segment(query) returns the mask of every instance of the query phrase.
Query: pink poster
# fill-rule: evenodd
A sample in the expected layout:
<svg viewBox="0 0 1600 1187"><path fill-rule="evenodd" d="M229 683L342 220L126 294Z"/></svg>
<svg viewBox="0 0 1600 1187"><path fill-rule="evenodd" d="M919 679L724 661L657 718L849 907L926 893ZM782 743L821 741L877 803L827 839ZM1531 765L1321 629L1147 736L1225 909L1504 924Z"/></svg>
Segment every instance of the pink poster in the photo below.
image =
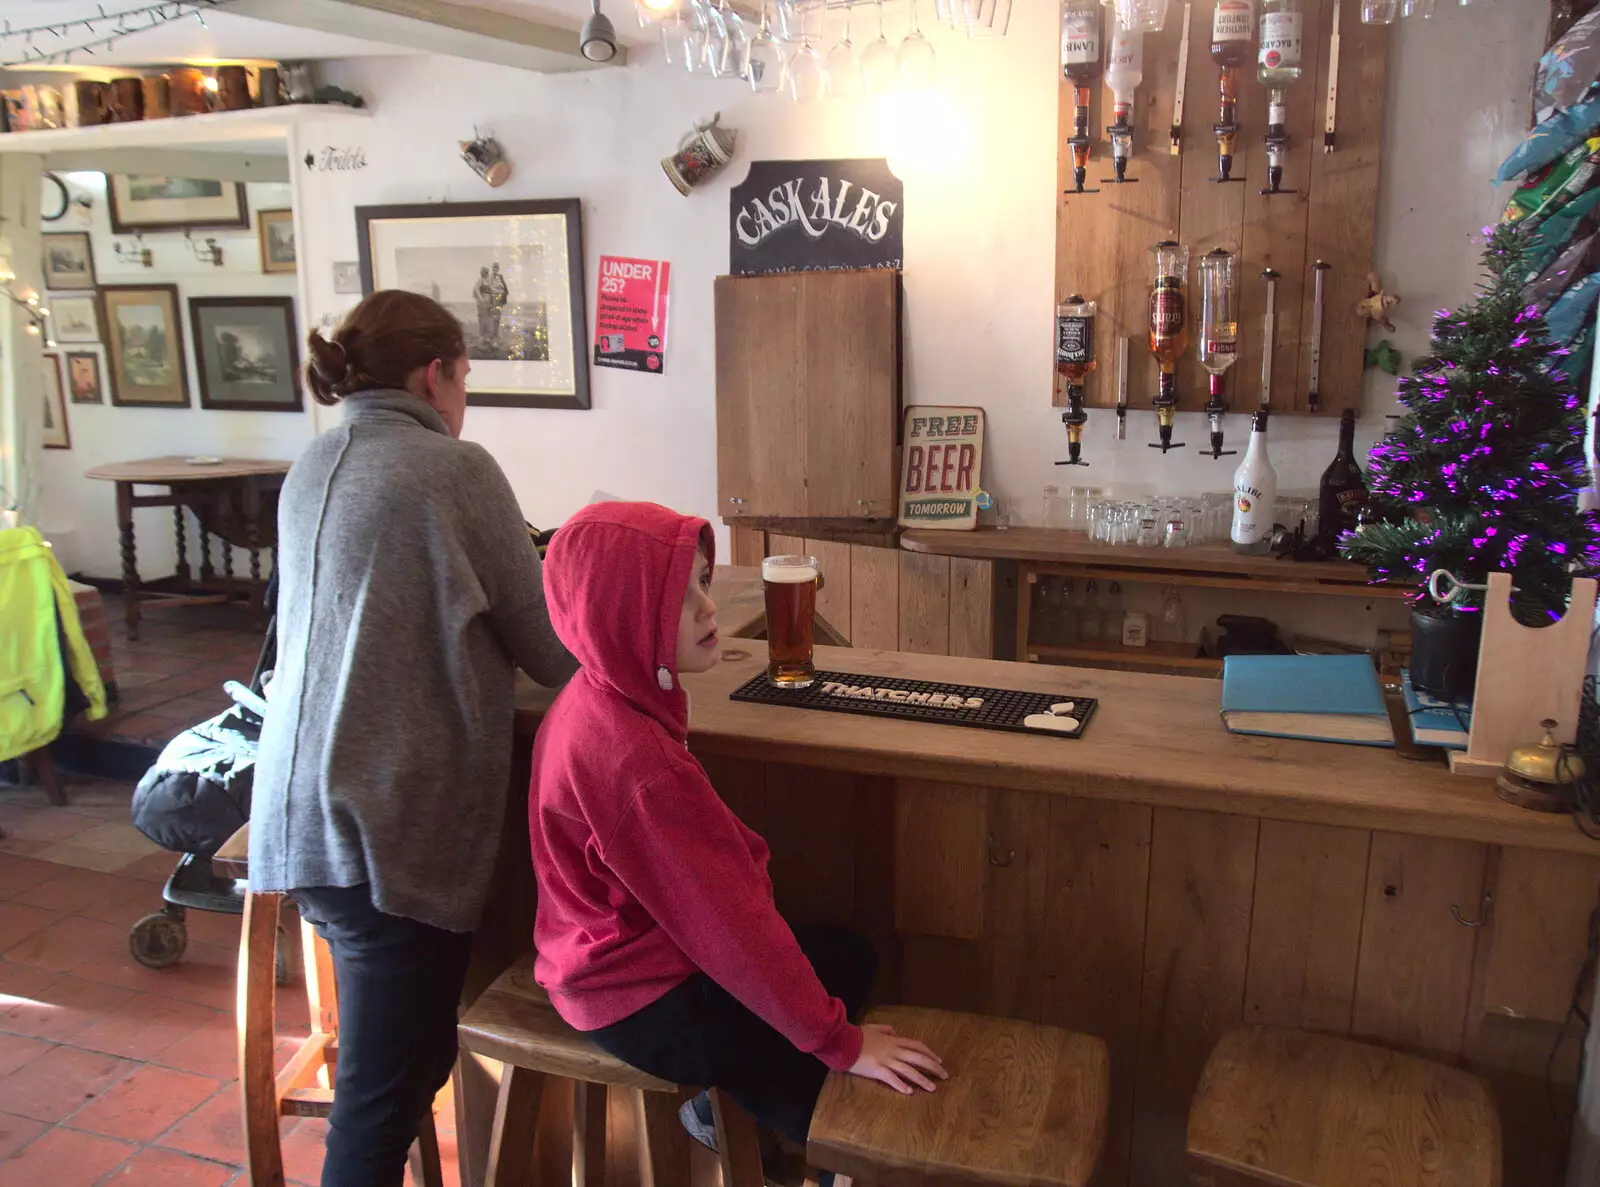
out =
<svg viewBox="0 0 1600 1187"><path fill-rule="evenodd" d="M595 324L594 365L657 373L663 373L669 296L670 262L602 255L600 259L600 281Z"/></svg>

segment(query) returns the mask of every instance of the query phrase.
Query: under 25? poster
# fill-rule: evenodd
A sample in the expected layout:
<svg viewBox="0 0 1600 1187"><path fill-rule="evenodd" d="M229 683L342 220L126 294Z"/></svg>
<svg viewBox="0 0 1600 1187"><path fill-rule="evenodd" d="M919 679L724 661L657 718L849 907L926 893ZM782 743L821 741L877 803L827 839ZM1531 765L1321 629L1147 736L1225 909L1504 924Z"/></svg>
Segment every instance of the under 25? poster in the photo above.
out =
<svg viewBox="0 0 1600 1187"><path fill-rule="evenodd" d="M597 305L594 357L595 365L661 374L664 370L671 263L664 261L604 256L600 257L600 281Z"/></svg>

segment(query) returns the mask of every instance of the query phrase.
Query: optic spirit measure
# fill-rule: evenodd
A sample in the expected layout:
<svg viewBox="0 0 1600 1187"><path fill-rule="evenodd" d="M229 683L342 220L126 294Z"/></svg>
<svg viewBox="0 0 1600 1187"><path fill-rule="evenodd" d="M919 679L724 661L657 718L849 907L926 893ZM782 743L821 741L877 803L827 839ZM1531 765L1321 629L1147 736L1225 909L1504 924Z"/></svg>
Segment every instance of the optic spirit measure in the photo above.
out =
<svg viewBox="0 0 1600 1187"><path fill-rule="evenodd" d="M1258 55L1258 79L1268 90L1268 129L1264 137L1268 160L1268 187L1259 192L1266 195L1297 192L1282 188L1283 163L1289 146L1285 90L1300 79L1303 18L1299 8L1300 0L1263 0Z"/></svg>
<svg viewBox="0 0 1600 1187"><path fill-rule="evenodd" d="M1219 246L1202 257L1198 269L1201 306L1200 319L1200 335L1197 347L1198 359L1208 373L1209 395L1204 410L1208 418L1211 453L1213 459L1238 452L1223 450L1224 419L1228 406L1224 393L1226 372L1237 358L1238 322L1237 300L1234 281L1235 256Z"/></svg>
<svg viewBox="0 0 1600 1187"><path fill-rule="evenodd" d="M1219 118L1214 127L1218 149L1218 176L1212 180L1219 182L1244 181L1231 176L1238 126L1237 120L1238 70L1248 62L1254 37L1254 17L1253 0L1217 0L1213 15L1213 35L1210 49L1212 58L1219 65Z"/></svg>
<svg viewBox="0 0 1600 1187"><path fill-rule="evenodd" d="M1056 334L1056 373L1065 380L1068 409L1062 416L1068 439L1069 460L1055 463L1059 465L1087 465L1081 458L1081 442L1087 415L1084 405L1084 379L1098 368L1094 356L1094 342L1096 303L1085 299L1079 294L1073 294L1057 307Z"/></svg>
<svg viewBox="0 0 1600 1187"><path fill-rule="evenodd" d="M1176 364L1186 348L1188 340L1185 289L1188 265L1188 249L1172 240L1159 242L1153 249L1155 260L1155 286L1149 301L1149 347L1160 368L1158 391L1153 401L1158 420L1159 441L1149 445L1165 452L1184 443L1171 441L1177 403Z"/></svg>
<svg viewBox="0 0 1600 1187"><path fill-rule="evenodd" d="M1091 143L1089 136L1089 113L1093 87L1101 76L1101 6L1097 0L1063 0L1061 19L1061 60L1063 77L1074 86L1074 132L1068 140L1073 162L1074 188L1069 193L1098 192L1084 187Z"/></svg>

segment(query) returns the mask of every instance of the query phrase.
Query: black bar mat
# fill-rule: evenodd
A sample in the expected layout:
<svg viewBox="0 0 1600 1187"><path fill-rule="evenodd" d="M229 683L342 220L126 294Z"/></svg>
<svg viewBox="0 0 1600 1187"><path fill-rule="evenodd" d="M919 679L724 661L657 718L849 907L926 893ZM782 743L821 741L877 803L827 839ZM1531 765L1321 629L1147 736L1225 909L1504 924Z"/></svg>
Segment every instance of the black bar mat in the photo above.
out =
<svg viewBox="0 0 1600 1187"><path fill-rule="evenodd" d="M856 714L1063 738L1082 737L1099 703L1091 697L1001 689L889 677L873 677L819 670L812 685L806 689L790 690L775 688L763 672L731 693L730 700ZM1070 702L1074 707L1060 716L1077 720L1078 728L1072 731L1024 725L1025 719L1033 715L1052 716L1052 706ZM935 695L948 703L929 703ZM916 700L897 698L896 692Z"/></svg>

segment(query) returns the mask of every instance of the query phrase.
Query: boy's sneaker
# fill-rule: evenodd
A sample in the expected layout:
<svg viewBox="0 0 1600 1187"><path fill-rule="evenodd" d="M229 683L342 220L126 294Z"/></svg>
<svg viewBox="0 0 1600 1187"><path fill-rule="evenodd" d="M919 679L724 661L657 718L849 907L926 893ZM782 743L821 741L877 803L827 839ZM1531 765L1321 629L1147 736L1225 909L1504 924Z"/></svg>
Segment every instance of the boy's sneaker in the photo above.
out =
<svg viewBox="0 0 1600 1187"><path fill-rule="evenodd" d="M708 1093L702 1092L683 1103L679 1111L680 1123L692 1139L713 1152L718 1150L716 1130L712 1105Z"/></svg>

